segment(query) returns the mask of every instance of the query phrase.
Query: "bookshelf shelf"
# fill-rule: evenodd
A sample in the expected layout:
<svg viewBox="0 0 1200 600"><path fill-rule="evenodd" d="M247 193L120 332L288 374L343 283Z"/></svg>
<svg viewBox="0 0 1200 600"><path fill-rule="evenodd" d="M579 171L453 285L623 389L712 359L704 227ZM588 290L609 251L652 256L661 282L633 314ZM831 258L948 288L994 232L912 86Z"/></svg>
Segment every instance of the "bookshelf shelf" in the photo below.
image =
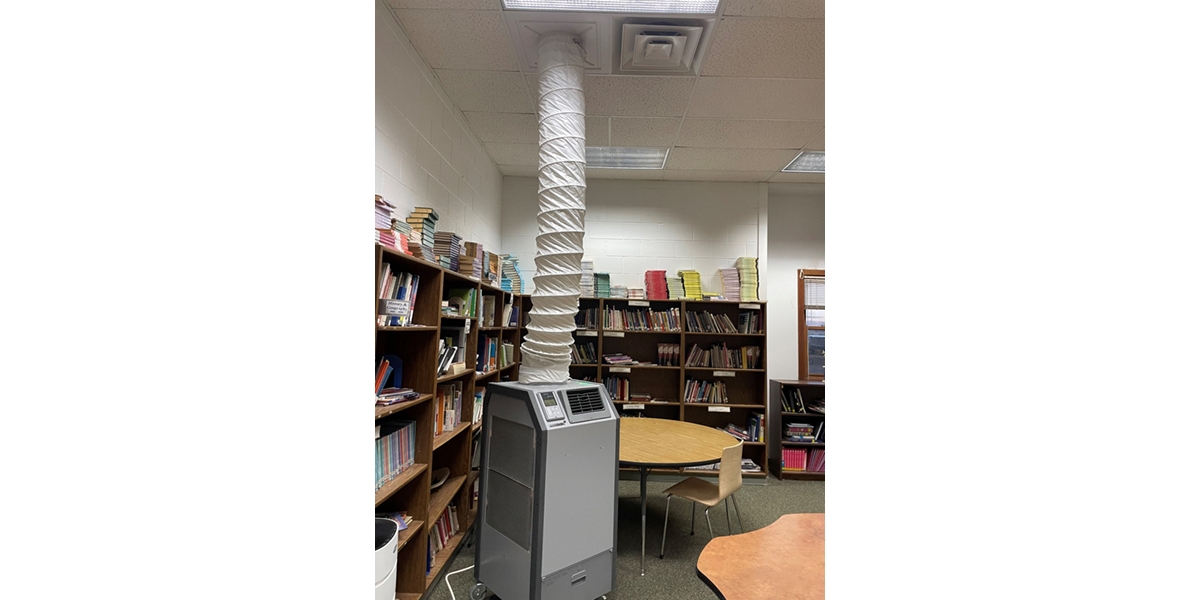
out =
<svg viewBox="0 0 1200 600"><path fill-rule="evenodd" d="M679 366L644 365L621 365L603 364L599 366L607 368L611 368L615 367L620 368L628 368L636 370L651 370L655 369L662 370L680 370ZM595 366L594 364L589 366Z"/></svg>
<svg viewBox="0 0 1200 600"><path fill-rule="evenodd" d="M474 370L468 369L462 373L446 375L438 378L436 383L442 383L454 380L461 378L470 376L474 376Z"/></svg>
<svg viewBox="0 0 1200 600"><path fill-rule="evenodd" d="M782 479L809 480L818 481L825 481L825 472L820 472L798 471L784 470L778 477Z"/></svg>
<svg viewBox="0 0 1200 600"><path fill-rule="evenodd" d="M694 332L690 331L685 334L691 336L724 336L747 337L765 337L766 334L762 333L726 333L704 332Z"/></svg>
<svg viewBox="0 0 1200 600"><path fill-rule="evenodd" d="M440 435L434 437L433 444L433 449L436 450L470 427L470 421L461 423L453 429Z"/></svg>
<svg viewBox="0 0 1200 600"><path fill-rule="evenodd" d="M421 332L438 331L439 327L435 326L421 325L412 325L410 326L377 326L377 331L384 332Z"/></svg>
<svg viewBox="0 0 1200 600"><path fill-rule="evenodd" d="M378 506L425 471L428 465L421 463L417 463L407 468L398 476L385 484L385 485L375 492L375 506Z"/></svg>
<svg viewBox="0 0 1200 600"><path fill-rule="evenodd" d="M684 370L709 371L722 371L741 372L760 373L765 372L765 369L750 369L738 368L716 367L685 366Z"/></svg>
<svg viewBox="0 0 1200 600"><path fill-rule="evenodd" d="M742 408L756 408L763 409L767 406L756 404L742 404L720 403L709 403L687 402L683 402L684 406L693 407L719 407Z"/></svg>
<svg viewBox="0 0 1200 600"><path fill-rule="evenodd" d="M423 394L416 399L387 406L375 406L375 419L377 420L397 413L429 400L434 396L431 394Z"/></svg>
<svg viewBox="0 0 1200 600"><path fill-rule="evenodd" d="M785 440L781 440L781 445L787 447L787 446L796 447L825 448L825 443L796 442Z"/></svg>
<svg viewBox="0 0 1200 600"><path fill-rule="evenodd" d="M476 317L465 316L447 315L444 314L440 316L443 319L461 320L468 321L475 321L479 319Z"/></svg>
<svg viewBox="0 0 1200 600"><path fill-rule="evenodd" d="M795 417L811 417L824 418L825 415L821 413L809 413L787 412L782 412L780 413L782 416Z"/></svg>
<svg viewBox="0 0 1200 600"><path fill-rule="evenodd" d="M486 378L495 375L499 373L501 369L497 369L482 373L477 373L475 378L479 379Z"/></svg>
<svg viewBox="0 0 1200 600"><path fill-rule="evenodd" d="M429 522L433 522L438 518L454 497L460 490L466 478L466 474L449 478L444 484L432 493L430 500Z"/></svg>
<svg viewBox="0 0 1200 600"><path fill-rule="evenodd" d="M421 529L425 522L423 521L414 519L407 527L404 531L399 532L397 542L397 552L405 547L410 539Z"/></svg>

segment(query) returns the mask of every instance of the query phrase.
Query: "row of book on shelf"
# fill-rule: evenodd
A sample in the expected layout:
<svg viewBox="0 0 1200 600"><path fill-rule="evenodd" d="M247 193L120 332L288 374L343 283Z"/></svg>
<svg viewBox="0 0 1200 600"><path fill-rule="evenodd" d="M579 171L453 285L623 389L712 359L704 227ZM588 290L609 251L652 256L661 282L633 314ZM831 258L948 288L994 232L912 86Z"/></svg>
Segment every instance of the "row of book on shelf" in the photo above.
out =
<svg viewBox="0 0 1200 600"><path fill-rule="evenodd" d="M824 396L817 398L806 397L802 395L797 387L783 386L780 395L780 402L783 412L821 414L825 414L825 400Z"/></svg>
<svg viewBox="0 0 1200 600"><path fill-rule="evenodd" d="M397 419L391 419L376 425L375 440L375 459L376 491L398 476L415 461L416 421Z"/></svg>
<svg viewBox="0 0 1200 600"><path fill-rule="evenodd" d="M620 309L613 307L606 307L604 311L604 328L608 330L621 331L639 331L680 332L680 311L677 307L658 311L649 308L639 309Z"/></svg>
<svg viewBox="0 0 1200 600"><path fill-rule="evenodd" d="M694 333L724 333L761 334L763 324L760 312L756 311L745 311L739 313L737 325L735 325L728 315L721 313L712 313L708 311L687 311L687 331Z"/></svg>
<svg viewBox="0 0 1200 600"><path fill-rule="evenodd" d="M393 404L418 398L421 395L410 388L401 387L403 371L403 361L395 355L385 355L378 359L375 384L375 400L376 406L388 406Z"/></svg>
<svg viewBox="0 0 1200 600"><path fill-rule="evenodd" d="M460 380L437 386L435 395L433 436L437 436L454 429L461 423L463 384Z"/></svg>
<svg viewBox="0 0 1200 600"><path fill-rule="evenodd" d="M810 443L825 443L824 432L824 421L823 420L815 426L810 423L789 422L785 425L783 433L784 439L791 442Z"/></svg>
<svg viewBox="0 0 1200 600"><path fill-rule="evenodd" d="M450 503L429 527L429 539L426 570L426 576L432 571L435 555L447 547L451 539L460 532L457 509L454 503Z"/></svg>
<svg viewBox="0 0 1200 600"><path fill-rule="evenodd" d="M684 402L689 403L729 403L728 392L725 382L687 379L685 383L684 396Z"/></svg>
<svg viewBox="0 0 1200 600"><path fill-rule="evenodd" d="M700 300L704 298L713 298L737 301L756 301L758 284L757 257L743 257L735 259L733 268L718 269L716 276L722 282L722 292L706 292L702 290L700 273L693 269L678 270L675 277L668 277L665 270L647 270L644 274L644 289L617 284L612 284L608 273L594 271L594 261L584 256L581 265L580 295L589 298L620 298L660 300L677 299Z"/></svg>
<svg viewBox="0 0 1200 600"><path fill-rule="evenodd" d="M724 343L715 343L708 349L703 349L697 344L693 344L686 360L686 366L693 367L715 367L745 369L757 369L762 368L761 359L761 349L757 346L749 346L738 348L730 348Z"/></svg>
<svg viewBox="0 0 1200 600"><path fill-rule="evenodd" d="M782 448L782 470L790 471L825 472L825 450L814 448Z"/></svg>
<svg viewBox="0 0 1200 600"><path fill-rule="evenodd" d="M597 351L596 344L591 342L573 344L571 348L571 364L580 364L593 365L598 364Z"/></svg>
<svg viewBox="0 0 1200 600"><path fill-rule="evenodd" d="M763 414L759 412L752 412L748 418L746 427L744 428L732 423L728 424L721 430L741 440L751 442L765 442L765 418Z"/></svg>
<svg viewBox="0 0 1200 600"><path fill-rule="evenodd" d="M508 366L514 362L514 344L507 342L500 338L485 335L480 337L476 366L476 371L481 373L490 372Z"/></svg>
<svg viewBox="0 0 1200 600"><path fill-rule="evenodd" d="M420 279L418 275L405 272L392 272L390 263L385 262L380 275L377 296L379 300L390 301L380 307L377 325L382 326L406 326L411 325L415 301L419 288Z"/></svg>

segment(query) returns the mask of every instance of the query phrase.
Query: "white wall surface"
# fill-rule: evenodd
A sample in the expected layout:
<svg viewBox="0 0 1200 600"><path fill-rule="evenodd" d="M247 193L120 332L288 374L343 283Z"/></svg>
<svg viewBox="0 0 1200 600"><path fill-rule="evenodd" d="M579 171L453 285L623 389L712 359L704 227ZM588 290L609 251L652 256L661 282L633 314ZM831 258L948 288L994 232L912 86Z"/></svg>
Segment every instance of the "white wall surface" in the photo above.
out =
<svg viewBox="0 0 1200 600"><path fill-rule="evenodd" d="M766 298L769 302L769 328L767 358L768 377L772 379L795 379L798 375L798 303L797 269L825 269L824 232L824 184L798 184L782 187L772 184L768 197L768 211L769 217L767 239L769 290Z"/></svg>
<svg viewBox="0 0 1200 600"><path fill-rule="evenodd" d="M465 119L449 100L431 71L415 50L390 11L382 2L376 1L376 115L375 192L397 207L397 214L406 217L416 205L432 207L439 212L438 230L454 231L466 241L481 242L488 251L501 252L501 175L477 139L470 132ZM371 218L364 208L364 219Z"/></svg>
<svg viewBox="0 0 1200 600"><path fill-rule="evenodd" d="M584 255L594 261L594 271L610 273L610 283L644 288L644 271L655 269L665 270L673 277L679 269L695 269L700 272L703 290L718 292L722 289L715 272L719 268L733 267L735 258L758 255L759 200L757 183L646 181L592 179L587 182ZM504 176L502 190L504 207L501 229L503 251L517 255L527 289L533 289L536 249L537 179Z"/></svg>

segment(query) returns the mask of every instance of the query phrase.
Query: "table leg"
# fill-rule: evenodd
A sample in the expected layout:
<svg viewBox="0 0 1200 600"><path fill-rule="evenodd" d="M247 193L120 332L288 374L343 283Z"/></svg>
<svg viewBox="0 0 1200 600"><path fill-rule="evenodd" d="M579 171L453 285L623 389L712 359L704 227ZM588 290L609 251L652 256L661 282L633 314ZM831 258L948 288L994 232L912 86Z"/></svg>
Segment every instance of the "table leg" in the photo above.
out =
<svg viewBox="0 0 1200 600"><path fill-rule="evenodd" d="M645 575L645 546L646 524L647 500L647 487L648 467L639 467L640 477L641 507L641 576Z"/></svg>

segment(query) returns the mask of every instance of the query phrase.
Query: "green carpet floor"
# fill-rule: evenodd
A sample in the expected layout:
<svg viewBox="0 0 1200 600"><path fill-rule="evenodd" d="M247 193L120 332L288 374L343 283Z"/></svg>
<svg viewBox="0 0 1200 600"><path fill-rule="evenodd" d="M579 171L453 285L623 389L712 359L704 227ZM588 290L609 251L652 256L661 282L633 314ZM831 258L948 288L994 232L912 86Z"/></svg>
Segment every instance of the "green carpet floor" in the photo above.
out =
<svg viewBox="0 0 1200 600"><path fill-rule="evenodd" d="M673 600L716 599L715 594L696 576L695 563L702 549L710 539L701 508L696 511L696 535L690 535L691 502L672 499L665 559L658 559L666 500L662 493L670 483L650 481L647 485L646 575L640 576L640 503L638 481L620 481L619 493L617 580L616 591L607 595L608 600ZM781 481L768 477L766 485L745 484L736 494L741 511L742 521L747 531L767 526L786 513L825 513L824 482ZM466 600L474 583L471 570L450 577L456 600ZM464 546L446 573L474 565L474 548ZM710 510L713 529L718 536L728 533L723 505ZM442 577L426 597L430 600L447 600L451 598ZM735 534L740 532L731 503L730 512Z"/></svg>

